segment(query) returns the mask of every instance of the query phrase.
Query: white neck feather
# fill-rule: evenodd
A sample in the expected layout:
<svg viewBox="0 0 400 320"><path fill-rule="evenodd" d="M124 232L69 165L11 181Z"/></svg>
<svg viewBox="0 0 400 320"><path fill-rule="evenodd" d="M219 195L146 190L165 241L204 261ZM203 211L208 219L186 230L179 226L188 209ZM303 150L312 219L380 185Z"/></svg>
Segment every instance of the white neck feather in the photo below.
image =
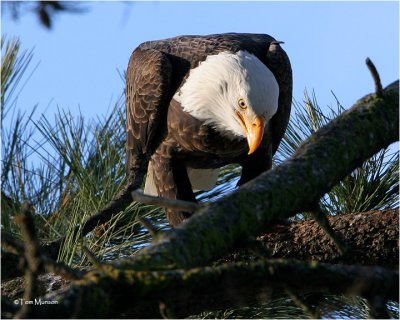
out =
<svg viewBox="0 0 400 320"><path fill-rule="evenodd" d="M174 99L181 103L184 110L196 118L212 126L220 133L231 138L244 137L245 134L235 115L238 99L243 98L247 101L250 111L257 115L262 115L268 120L275 114L278 106L279 87L273 73L255 56L245 51L240 51L236 53L223 52L216 55L211 55L196 68L191 70L186 82L174 96Z"/></svg>

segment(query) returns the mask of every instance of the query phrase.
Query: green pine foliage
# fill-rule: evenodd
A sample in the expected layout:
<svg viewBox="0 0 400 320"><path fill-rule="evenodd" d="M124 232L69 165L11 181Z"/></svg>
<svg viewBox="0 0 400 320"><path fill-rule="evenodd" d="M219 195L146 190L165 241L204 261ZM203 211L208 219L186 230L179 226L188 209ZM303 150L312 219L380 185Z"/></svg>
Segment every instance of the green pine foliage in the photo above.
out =
<svg viewBox="0 0 400 320"><path fill-rule="evenodd" d="M363 165L354 171L331 190L321 201L321 207L327 213L333 215L340 214L361 212L382 209L393 208L398 206L399 180L398 169L399 171L399 153L390 148L382 150L378 153L363 163ZM294 102L294 109L285 135L277 154L277 164L292 156L299 146L310 136L346 110L344 108L335 97L336 103L336 108L330 107L328 112L324 113L318 103L314 91L311 98L306 91L303 103Z"/></svg>
<svg viewBox="0 0 400 320"><path fill-rule="evenodd" d="M138 215L149 216L163 227L163 214L159 209L134 203L123 212L113 217L111 221L86 237L80 240L72 236L75 226L83 224L89 216L101 209L112 199L125 183L124 147L125 143L125 125L122 95L116 102L108 117L87 120L82 115L74 116L66 111L59 109L52 120L44 114L34 121L35 109L27 115L17 112L16 104L20 81L32 58L32 53L20 52L19 42L15 40L7 41L3 38L1 43L3 56L2 61L2 123L8 123L2 126L2 195L1 199L2 229L19 237L19 230L13 219L19 212L23 202L28 201L33 205L38 235L41 240L50 241L67 236L58 259L74 266L83 266L89 263L82 249L83 244L102 259L114 259L134 252L150 242L150 236L141 227L137 220Z"/></svg>
<svg viewBox="0 0 400 320"><path fill-rule="evenodd" d="M81 248L83 243L101 257L113 258L131 253L149 241L149 236L139 225L136 218L138 214L152 217L154 223L163 228L167 226L161 210L133 204L107 224L81 240L72 237L75 226L80 225L91 215L107 204L125 183L124 162L125 125L122 95L116 102L109 116L87 120L81 115L75 116L59 108L53 120L43 114L38 121L32 121L36 111L35 105L30 113L20 113L16 106L19 91L23 89L22 80L32 59L32 52L21 52L19 40L6 41L3 37L1 42L2 58L1 80L2 84L1 103L2 125L2 196L1 201L3 230L18 234L18 229L13 222L14 216L18 213L23 202L28 201L33 204L40 238L49 241L67 235L67 240L61 253L60 260L79 265L88 263ZM337 185L321 201L322 208L329 214L357 212L398 206L398 153L390 154L387 148L374 156ZM336 108L330 108L329 113L324 113L318 104L314 93L311 98L306 91L304 103L295 102L289 126L276 158L278 163L291 156L304 140L345 110L336 99ZM218 186L209 192L198 193L197 197L201 201L213 200L234 189L240 172L240 167L231 165L222 169Z"/></svg>
<svg viewBox="0 0 400 320"><path fill-rule="evenodd" d="M38 237L43 241L50 241L67 236L58 259L74 267L82 267L91 264L82 249L84 245L101 260L113 260L133 254L151 241L150 235L136 220L139 215L149 218L160 230L168 228L163 212L156 208L133 203L123 212L116 215L106 224L98 228L82 239L73 238L73 231L77 225L82 225L88 217L102 208L112 199L125 183L124 163L125 125L122 94L107 117L87 120L81 115L76 116L59 108L53 118L43 115L36 121L37 109L33 105L30 113L21 113L17 108L18 95L23 87L27 72L34 72L28 67L33 57L32 52L21 51L19 40L1 38L1 86L2 155L1 166L1 229L19 238L19 229L14 222L14 218L20 211L23 202L28 201L33 205ZM398 152L391 154L387 148L374 156L337 185L320 201L323 208L329 215L388 208L398 206ZM295 102L291 120L287 131L276 158L278 163L291 156L304 140L342 112L344 108L336 101L336 109L331 108L328 114L324 113L319 106L314 95L310 98L306 92L304 103ZM252 307L200 314L199 318L308 318L307 314L290 299L285 297ZM350 300L345 298L329 296L321 307L321 312L327 317L365 318L368 313L365 301L361 299ZM240 173L240 167L229 165L221 173L217 188L197 195L200 201L211 201L234 189ZM390 310L398 314L398 305L393 303Z"/></svg>
<svg viewBox="0 0 400 320"><path fill-rule="evenodd" d="M308 312L302 307L298 305L290 298L286 296L278 296L267 302L254 303L254 305L226 310L211 311L188 317L191 319L314 319L318 316L323 319L369 319L369 306L365 299L358 297L347 297L339 295L330 295L326 294L318 295L318 303L313 303L313 293L301 296L303 303L306 302L309 308ZM387 304L389 315L394 318L398 318L397 313L398 307L397 303L390 302Z"/></svg>
<svg viewBox="0 0 400 320"><path fill-rule="evenodd" d="M30 119L33 112L28 115L15 111L16 99L16 92L23 77L32 58L32 52L24 51L20 53L20 42L15 39L6 42L6 38L1 37L1 50L2 54L1 65L1 97L2 151L1 182L2 187L1 196L1 207L2 229L11 233L16 232L12 220L15 212L19 212L22 199L26 196L26 189L24 182L26 175L30 174L26 161L29 151L24 141L29 140L32 135L32 131L25 119ZM9 130L5 124L5 120L9 121Z"/></svg>

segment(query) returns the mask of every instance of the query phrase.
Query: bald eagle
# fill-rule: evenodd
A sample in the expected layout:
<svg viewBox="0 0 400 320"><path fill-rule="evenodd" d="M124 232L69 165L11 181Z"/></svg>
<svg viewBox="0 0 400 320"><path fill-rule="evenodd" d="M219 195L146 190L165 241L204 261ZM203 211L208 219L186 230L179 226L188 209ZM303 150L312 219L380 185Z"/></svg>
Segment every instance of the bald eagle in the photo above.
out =
<svg viewBox="0 0 400 320"><path fill-rule="evenodd" d="M292 73L289 59L277 40L266 34L247 34L229 33L203 36L183 36L162 40L145 42L138 46L131 55L126 75L126 157L126 166L129 190L138 189L146 176L145 192L167 198L196 201L193 189L209 189L214 185L218 175L218 168L231 163L237 163L243 166L239 186L272 167L272 157L276 151L287 127L290 113L292 96ZM165 208L170 225L176 226L189 217L191 213Z"/></svg>

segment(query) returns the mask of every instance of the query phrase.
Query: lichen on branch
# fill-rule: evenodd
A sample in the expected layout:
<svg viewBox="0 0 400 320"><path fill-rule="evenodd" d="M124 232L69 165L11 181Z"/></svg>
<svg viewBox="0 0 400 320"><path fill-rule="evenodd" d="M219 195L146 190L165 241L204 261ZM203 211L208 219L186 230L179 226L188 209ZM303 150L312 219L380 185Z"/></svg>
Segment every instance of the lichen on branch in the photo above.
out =
<svg viewBox="0 0 400 320"><path fill-rule="evenodd" d="M381 149L398 140L399 114L399 88L398 81L385 89L383 97L378 97L373 93L361 99L352 107L305 141L292 157L279 166L261 175L243 186L200 211L181 225L174 229L159 235L153 244L132 258L119 261L115 265L129 268L158 270L162 269L185 268L206 264L232 249L239 242L244 241L250 236L258 235L272 225L274 221L292 216L297 213L309 210L326 193L336 184Z"/></svg>

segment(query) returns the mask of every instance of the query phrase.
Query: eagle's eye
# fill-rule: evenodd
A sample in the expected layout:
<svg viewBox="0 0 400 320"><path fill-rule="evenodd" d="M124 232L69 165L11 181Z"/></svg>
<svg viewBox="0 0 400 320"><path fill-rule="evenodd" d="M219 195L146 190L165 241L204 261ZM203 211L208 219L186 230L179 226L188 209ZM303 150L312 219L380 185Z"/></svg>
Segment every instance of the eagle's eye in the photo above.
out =
<svg viewBox="0 0 400 320"><path fill-rule="evenodd" d="M238 105L242 110L243 108L243 110L247 108L247 106L245 100L242 98L241 97L238 101Z"/></svg>

